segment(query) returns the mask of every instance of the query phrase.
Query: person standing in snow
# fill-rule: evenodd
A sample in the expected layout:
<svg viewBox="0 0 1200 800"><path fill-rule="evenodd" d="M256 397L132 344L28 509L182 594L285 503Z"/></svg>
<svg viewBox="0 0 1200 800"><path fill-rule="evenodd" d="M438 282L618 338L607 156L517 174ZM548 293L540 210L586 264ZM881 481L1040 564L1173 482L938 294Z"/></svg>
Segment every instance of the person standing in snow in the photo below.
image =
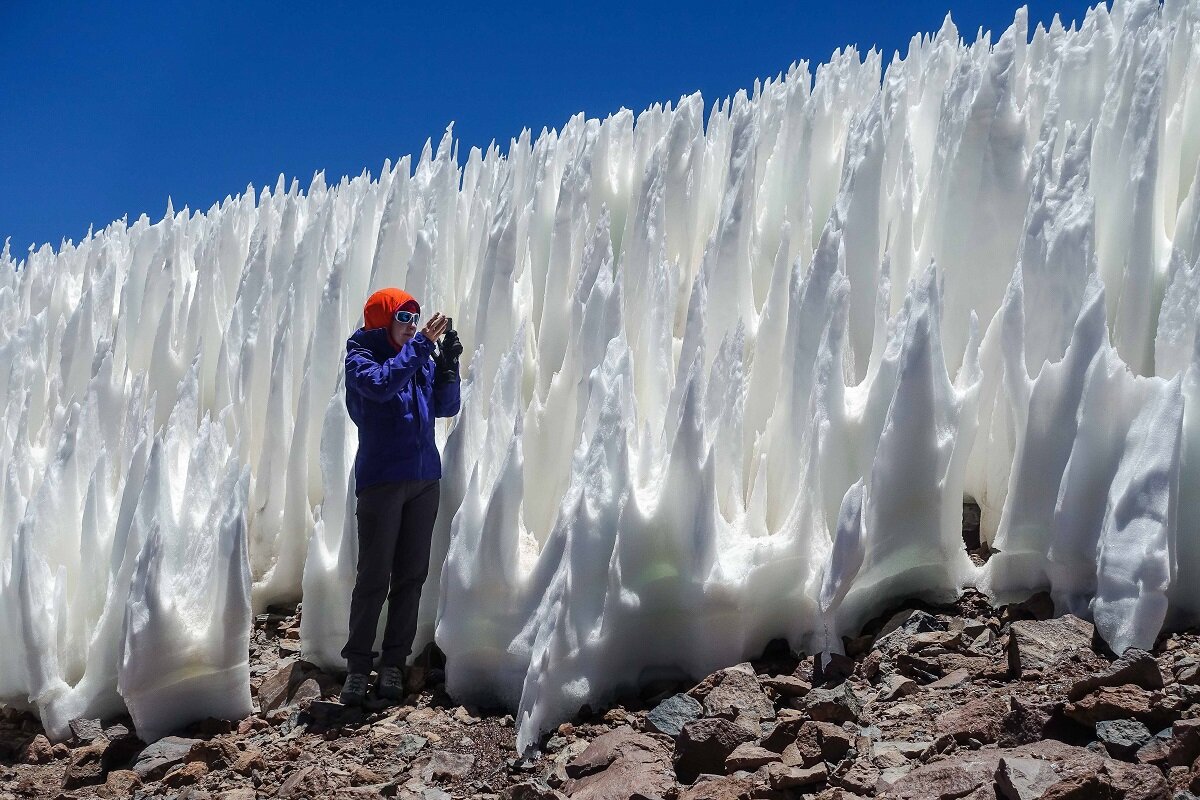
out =
<svg viewBox="0 0 1200 800"><path fill-rule="evenodd" d="M421 310L415 298L400 289L388 288L372 293L364 307L364 326L348 339L345 366L346 406L358 430L359 445L355 461L359 553L356 579L351 602L348 640L341 653L349 671L341 693L342 704L360 705L366 698L379 617L386 598L389 606L383 635L376 695L390 700L403 698L403 668L414 642L419 598L427 574L433 528L439 505L441 462L434 438L434 418L455 416L460 408L459 361L463 348L447 317L435 313L418 332Z"/></svg>

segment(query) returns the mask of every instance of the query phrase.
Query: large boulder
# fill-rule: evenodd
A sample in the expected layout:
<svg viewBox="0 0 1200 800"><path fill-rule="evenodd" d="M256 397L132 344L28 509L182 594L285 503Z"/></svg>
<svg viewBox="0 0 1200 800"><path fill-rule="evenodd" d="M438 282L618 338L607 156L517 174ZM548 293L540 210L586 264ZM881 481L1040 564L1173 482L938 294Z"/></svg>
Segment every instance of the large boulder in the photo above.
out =
<svg viewBox="0 0 1200 800"><path fill-rule="evenodd" d="M85 746L77 748L72 752L64 775L63 786L64 791L70 791L84 786L95 785L104 782L107 772L104 761L104 756L110 742L101 736Z"/></svg>
<svg viewBox="0 0 1200 800"><path fill-rule="evenodd" d="M994 695L989 695L953 708L937 716L936 721L937 730L940 737L948 737L960 744L964 744L971 740L984 744L994 743L999 739L1004 728L1005 718L1012 706L1006 697Z"/></svg>
<svg viewBox="0 0 1200 800"><path fill-rule="evenodd" d="M749 742L737 746L731 754L725 760L725 772L732 773L740 770L753 772L760 767L782 760L780 754Z"/></svg>
<svg viewBox="0 0 1200 800"><path fill-rule="evenodd" d="M703 705L705 716L723 718L738 722L753 731L763 720L772 720L776 717L774 705L764 692L758 678L748 664L719 671L715 687L704 698Z"/></svg>
<svg viewBox="0 0 1200 800"><path fill-rule="evenodd" d="M563 793L577 800L620 800L639 795L649 797L664 796L675 784L669 753L665 745L650 736L638 733L628 726L622 726L599 737L565 767L569 779L562 787Z"/></svg>
<svg viewBox="0 0 1200 800"><path fill-rule="evenodd" d="M1077 701L1100 687L1114 687L1128 684L1132 684L1148 690L1156 690L1164 688L1164 681L1159 665L1151 654L1141 650L1131 648L1103 671L1087 675L1074 682L1068 692L1068 700Z"/></svg>
<svg viewBox="0 0 1200 800"><path fill-rule="evenodd" d="M1079 700L1066 704L1064 714L1082 724L1093 726L1103 720L1126 719L1136 719L1156 729L1168 724L1178 715L1178 711L1158 692L1150 692L1134 684L1127 684L1119 686L1103 686Z"/></svg>
<svg viewBox="0 0 1200 800"><path fill-rule="evenodd" d="M862 712L862 704L850 684L847 682L833 688L815 688L803 698L803 706L813 720L840 724L846 722L857 722Z"/></svg>
<svg viewBox="0 0 1200 800"><path fill-rule="evenodd" d="M748 798L761 796L764 787L756 776L743 774L734 776L706 775L698 779L693 785L685 788L679 794L677 800L744 800ZM635 795L628 796L631 800Z"/></svg>
<svg viewBox="0 0 1200 800"><path fill-rule="evenodd" d="M648 763L668 760L670 755L665 746L655 739L634 731L630 726L621 726L596 738L578 755L566 765L566 773L571 778L581 778L604 770L620 759Z"/></svg>
<svg viewBox="0 0 1200 800"><path fill-rule="evenodd" d="M894 781L880 780L877 793L898 800L948 800L975 796L1000 797L1007 800L1040 798L1044 800L1090 800L1094 798L1120 798L1124 800L1161 800L1170 796L1167 783L1156 767L1121 763L1090 750L1049 739L1015 748L958 752L946 759L916 768Z"/></svg>
<svg viewBox="0 0 1200 800"><path fill-rule="evenodd" d="M200 740L175 736L168 736L153 743L142 750L132 769L142 781L158 780L171 768L185 761L193 745L197 744Z"/></svg>
<svg viewBox="0 0 1200 800"><path fill-rule="evenodd" d="M1165 766L1190 766L1200 755L1200 718L1176 721L1168 731L1161 732L1136 751L1137 762Z"/></svg>
<svg viewBox="0 0 1200 800"><path fill-rule="evenodd" d="M1085 652L1090 655L1094 628L1092 624L1078 617L1069 614L1055 619L1041 620L1021 620L1013 622L1010 627L1008 645L1008 665L1010 674L1015 678L1032 669L1045 674L1074 653Z"/></svg>
<svg viewBox="0 0 1200 800"><path fill-rule="evenodd" d="M681 781L691 784L701 773L721 774L724 770L726 760L740 744L753 741L758 737L746 729L728 720L720 718L703 718L685 724L675 744L674 762L675 770Z"/></svg>

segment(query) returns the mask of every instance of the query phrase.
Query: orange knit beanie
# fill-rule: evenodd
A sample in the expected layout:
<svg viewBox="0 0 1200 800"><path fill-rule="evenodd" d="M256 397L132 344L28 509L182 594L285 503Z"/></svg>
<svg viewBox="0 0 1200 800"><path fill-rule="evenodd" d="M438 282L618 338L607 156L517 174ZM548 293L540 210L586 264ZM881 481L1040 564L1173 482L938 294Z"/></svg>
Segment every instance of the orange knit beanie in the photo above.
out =
<svg viewBox="0 0 1200 800"><path fill-rule="evenodd" d="M395 288L384 288L373 293L366 301L363 312L365 329L386 328L390 326L396 310L404 309L419 312L420 308L419 303L408 293L401 289Z"/></svg>

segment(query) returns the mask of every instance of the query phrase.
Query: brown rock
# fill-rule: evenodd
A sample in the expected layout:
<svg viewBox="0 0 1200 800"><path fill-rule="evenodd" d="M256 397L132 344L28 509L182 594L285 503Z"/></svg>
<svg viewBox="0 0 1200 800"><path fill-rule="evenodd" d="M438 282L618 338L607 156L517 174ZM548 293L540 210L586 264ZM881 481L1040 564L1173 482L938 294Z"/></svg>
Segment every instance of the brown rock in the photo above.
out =
<svg viewBox="0 0 1200 800"><path fill-rule="evenodd" d="M429 679L429 670L425 667L418 664L414 664L406 669L404 684L407 692L420 692L424 690Z"/></svg>
<svg viewBox="0 0 1200 800"><path fill-rule="evenodd" d="M907 643L910 637L923 633L935 631L946 631L949 627L945 620L923 611L915 609L906 609L893 615L876 636L875 648L887 652L894 652L900 650L907 650Z"/></svg>
<svg viewBox="0 0 1200 800"><path fill-rule="evenodd" d="M217 800L256 800L257 796L253 788L245 787L239 787L222 792L217 796Z"/></svg>
<svg viewBox="0 0 1200 800"><path fill-rule="evenodd" d="M290 697L288 702L289 706L300 706L322 698L322 690L319 682L314 678L306 678L299 683L291 693Z"/></svg>
<svg viewBox="0 0 1200 800"><path fill-rule="evenodd" d="M922 798L966 798L985 786L984 797L994 786L1002 798L1040 797L1046 800L1119 798L1145 800L1170 797L1161 774L1155 767L1123 764L1089 750L1047 739L1029 745L995 750L962 751L946 759L919 767L891 782L881 778L878 793L903 800Z"/></svg>
<svg viewBox="0 0 1200 800"><path fill-rule="evenodd" d="M828 685L834 685L842 683L854 673L855 663L852 658L840 653L832 652L814 658L813 667L813 682Z"/></svg>
<svg viewBox="0 0 1200 800"><path fill-rule="evenodd" d="M261 751L254 747L248 747L245 751L240 753L236 758L231 767L235 773L248 777L252 775L254 771L262 771L266 769L266 761Z"/></svg>
<svg viewBox="0 0 1200 800"><path fill-rule="evenodd" d="M857 664L856 673L862 678L868 680L872 680L879 674L881 666L883 662L883 655L878 651L872 651Z"/></svg>
<svg viewBox="0 0 1200 800"><path fill-rule="evenodd" d="M970 680L973 673L969 668L959 668L948 673L938 680L926 685L926 689L937 690L955 688Z"/></svg>
<svg viewBox="0 0 1200 800"><path fill-rule="evenodd" d="M238 735L245 735L257 730L264 729L270 727L270 723L258 716L252 716L240 721L237 728Z"/></svg>
<svg viewBox="0 0 1200 800"><path fill-rule="evenodd" d="M1100 687L1115 687L1132 683L1144 689L1154 690L1163 689L1164 681L1158 663L1150 653L1137 649L1131 648L1102 672L1090 674L1076 681L1068 691L1068 700L1077 701Z"/></svg>
<svg viewBox="0 0 1200 800"><path fill-rule="evenodd" d="M420 777L425 783L462 780L470 774L475 762L475 755L457 753L439 750L431 753L420 770Z"/></svg>
<svg viewBox="0 0 1200 800"><path fill-rule="evenodd" d="M131 770L116 770L107 775L105 785L108 792L114 797L125 797L132 794L132 790L142 785L140 778Z"/></svg>
<svg viewBox="0 0 1200 800"><path fill-rule="evenodd" d="M316 767L308 766L297 770L289 775L279 787L276 796L285 798L314 796L316 792L324 790L324 783Z"/></svg>
<svg viewBox="0 0 1200 800"><path fill-rule="evenodd" d="M1034 594L1022 602L1009 604L1002 609L1001 614L1002 621L1020 620L1049 620L1054 614L1054 603L1048 592L1042 591Z"/></svg>
<svg viewBox="0 0 1200 800"><path fill-rule="evenodd" d="M745 717L753 718L758 721L775 719L775 706L764 693L757 677L748 665L740 665L715 673L718 677L715 686L706 696L703 701L705 716L735 720Z"/></svg>
<svg viewBox="0 0 1200 800"><path fill-rule="evenodd" d="M1053 762L1037 758L1001 757L995 775L996 791L1003 800L1035 800L1041 797L1047 788L1058 781L1058 773L1054 767Z"/></svg>
<svg viewBox="0 0 1200 800"><path fill-rule="evenodd" d="M857 722L862 712L861 702L848 682L831 689L818 688L813 690L806 695L803 701L805 709L813 720L836 723Z"/></svg>
<svg viewBox="0 0 1200 800"><path fill-rule="evenodd" d="M1182 684L1193 685L1200 683L1200 661L1193 660L1186 663L1175 665L1174 670L1176 681Z"/></svg>
<svg viewBox="0 0 1200 800"><path fill-rule="evenodd" d="M1044 738L1046 729L1053 715L1055 707L1052 703L1037 704L1013 695L1009 700L1009 710L1003 718L1001 732L996 742L1003 747L1012 747L1036 742Z"/></svg>
<svg viewBox="0 0 1200 800"><path fill-rule="evenodd" d="M1161 701L1161 696L1133 684L1119 686L1103 686L1080 700L1066 705L1064 711L1067 716L1083 724L1093 726L1099 721L1132 718L1143 722L1155 730L1171 721L1171 711Z"/></svg>
<svg viewBox="0 0 1200 800"><path fill-rule="evenodd" d="M173 736L168 736L153 743L140 752L133 769L143 781L156 780L164 775L169 769L185 760L192 747L198 740Z"/></svg>
<svg viewBox="0 0 1200 800"><path fill-rule="evenodd" d="M781 759L784 766L811 767L824 762L836 764L846 756L855 743L855 737L839 726L830 723L810 721L805 721L798 731L793 742L784 748Z"/></svg>
<svg viewBox="0 0 1200 800"><path fill-rule="evenodd" d="M782 763L777 762L768 765L768 776L771 787L777 790L791 789L812 786L826 781L828 776L827 768L823 763L807 768L796 766L788 766Z"/></svg>
<svg viewBox="0 0 1200 800"><path fill-rule="evenodd" d="M1200 719L1177 720L1171 727L1169 736L1162 739L1155 737L1137 751L1136 758L1141 763L1174 766L1185 766L1191 764L1200 754Z"/></svg>
<svg viewBox="0 0 1200 800"><path fill-rule="evenodd" d="M108 745L107 739L101 738L86 746L78 748L72 753L64 775L63 790L68 791L84 786L95 785L104 782L105 772L103 757Z"/></svg>
<svg viewBox="0 0 1200 800"><path fill-rule="evenodd" d="M1077 759L1060 766L1058 781L1048 787L1040 797L1044 800L1092 800L1096 798L1120 798L1124 800L1163 800L1170 797L1170 787L1158 769L1145 765L1132 765L1098 757L1094 759Z"/></svg>
<svg viewBox="0 0 1200 800"><path fill-rule="evenodd" d="M782 675L759 679L762 686L771 689L783 697L802 697L812 689L810 683L792 675Z"/></svg>
<svg viewBox="0 0 1200 800"><path fill-rule="evenodd" d="M721 677L720 671L707 676L697 684L685 693L702 703L709 693L715 688Z"/></svg>
<svg viewBox="0 0 1200 800"><path fill-rule="evenodd" d="M998 661L985 656L971 655L955 652L938 655L935 660L938 667L940 677L945 677L959 670L965 670L972 676L985 676L994 675L999 678L1007 678L1007 667L1000 665Z"/></svg>
<svg viewBox="0 0 1200 800"><path fill-rule="evenodd" d="M534 781L527 781L507 787L501 796L502 800L565 800L566 795L544 784Z"/></svg>
<svg viewBox="0 0 1200 800"><path fill-rule="evenodd" d="M229 766L236 762L242 753L235 740L228 738L217 738L205 741L198 741L191 746L185 759L188 762L201 762L211 768L221 768Z"/></svg>
<svg viewBox="0 0 1200 800"><path fill-rule="evenodd" d="M737 746L731 754L725 759L725 772L729 773L741 770L753 772L760 767L780 760L780 754L748 742Z"/></svg>
<svg viewBox="0 0 1200 800"><path fill-rule="evenodd" d="M264 714L286 705L291 689L298 684L302 678L302 668L297 660L289 660L268 674L259 686L257 694L260 712Z"/></svg>
<svg viewBox="0 0 1200 800"><path fill-rule="evenodd" d="M714 775L703 775L691 786L683 789L678 796L678 800L747 800L761 787L755 776L735 776L725 777ZM633 795L621 795L622 800Z"/></svg>
<svg viewBox="0 0 1200 800"><path fill-rule="evenodd" d="M781 755L781 762L787 766L809 767L823 762L819 744L815 742L796 740L798 741L786 747Z"/></svg>
<svg viewBox="0 0 1200 800"><path fill-rule="evenodd" d="M350 781L353 786L357 786L372 785L384 783L384 778L372 770L362 765L356 765L350 768Z"/></svg>
<svg viewBox="0 0 1200 800"><path fill-rule="evenodd" d="M919 767L902 776L894 782L880 781L878 788L881 795L900 800L929 800L934 797L938 800L963 797L980 787L992 784L994 769L987 761L954 759L943 761Z"/></svg>
<svg viewBox="0 0 1200 800"><path fill-rule="evenodd" d="M840 726L825 722L815 721L809 723L804 727L804 731L814 731L819 745L822 759L827 762L835 763L841 760L855 744L855 737Z"/></svg>
<svg viewBox="0 0 1200 800"><path fill-rule="evenodd" d="M905 652L898 655L895 660L896 669L902 674L923 683L928 683L937 680L945 673L945 669L941 665L938 657L909 653Z"/></svg>
<svg viewBox="0 0 1200 800"><path fill-rule="evenodd" d="M77 718L69 721L69 726L72 732L72 738L77 742L84 744L89 744L97 738L103 733L103 727L100 720L95 718Z"/></svg>
<svg viewBox="0 0 1200 800"><path fill-rule="evenodd" d="M38 733L24 748L21 755L21 762L27 764L43 764L48 763L54 759L52 744L44 734Z"/></svg>
<svg viewBox="0 0 1200 800"><path fill-rule="evenodd" d="M847 656L852 659L856 659L866 653L870 649L874 642L874 636L867 634L854 637L842 637L844 651Z"/></svg>
<svg viewBox="0 0 1200 800"><path fill-rule="evenodd" d="M668 762L670 755L665 746L649 736L635 732L630 726L622 726L596 738L577 756L566 765L566 773L571 778L579 778L602 771L618 760L627 760L641 763Z"/></svg>
<svg viewBox="0 0 1200 800"><path fill-rule="evenodd" d="M915 681L898 673L893 672L881 679L878 699L885 702L897 699L917 692L919 687Z"/></svg>
<svg viewBox="0 0 1200 800"><path fill-rule="evenodd" d="M791 709L785 709L786 712L797 716L782 717L782 712L778 721L768 734L762 738L760 745L776 752L782 753L787 746L795 742L801 728L808 721L805 716Z"/></svg>
<svg viewBox="0 0 1200 800"><path fill-rule="evenodd" d="M179 788L195 784L209 772L206 764L200 761L189 762L169 773L161 781L170 788Z"/></svg>
<svg viewBox="0 0 1200 800"><path fill-rule="evenodd" d="M1007 698L990 695L970 702L963 706L953 708L937 716L936 721L937 730L942 737L949 737L962 745L972 739L982 744L993 743L998 740L1003 730L1004 719L1011 708Z"/></svg>
<svg viewBox="0 0 1200 800"><path fill-rule="evenodd" d="M616 756L598 771L568 780L562 786L563 792L574 800L622 800L639 796L651 798L662 797L675 788L675 780L666 750L660 745L652 750L631 743L627 738L625 746L605 744L604 748ZM593 763L602 763L606 757L599 756Z"/></svg>
<svg viewBox="0 0 1200 800"><path fill-rule="evenodd" d="M936 647L948 650L960 646L962 637L961 630L931 631L915 634L908 639L907 646L910 652L916 652L932 647Z"/></svg>
<svg viewBox="0 0 1200 800"><path fill-rule="evenodd" d="M872 751L871 760L872 764L881 770L892 769L907 765L909 759L896 748L889 746L873 746Z"/></svg>
<svg viewBox="0 0 1200 800"><path fill-rule="evenodd" d="M504 800L565 800L566 795L547 786L533 781L528 781L510 786L501 795Z"/></svg>
<svg viewBox="0 0 1200 800"><path fill-rule="evenodd" d="M881 775L880 770L867 760L847 764L830 774L828 779L830 783L860 794L868 794L876 788Z"/></svg>
<svg viewBox="0 0 1200 800"><path fill-rule="evenodd" d="M932 742L924 741L896 740L882 740L874 743L873 748L876 753L885 750L893 750L897 752L906 760L924 760L932 751Z"/></svg>
<svg viewBox="0 0 1200 800"><path fill-rule="evenodd" d="M123 726L113 726L108 728L103 736L95 740L91 746L102 749L101 760L105 771L110 771L114 769L124 769L141 751L144 745L137 736L126 731L122 733Z"/></svg>
<svg viewBox="0 0 1200 800"><path fill-rule="evenodd" d="M727 720L719 718L703 718L685 724L675 744L674 763L675 769L681 780L689 783L702 773L716 774L723 771L726 758L742 743L753 741L756 737L745 729Z"/></svg>
<svg viewBox="0 0 1200 800"><path fill-rule="evenodd" d="M1067 615L1054 619L1040 620L1019 620L1010 625L1008 648L1008 662L1010 674L1017 677L1028 670L1049 671L1072 653L1080 651L1091 652L1091 645L1094 629L1093 625L1073 615Z"/></svg>

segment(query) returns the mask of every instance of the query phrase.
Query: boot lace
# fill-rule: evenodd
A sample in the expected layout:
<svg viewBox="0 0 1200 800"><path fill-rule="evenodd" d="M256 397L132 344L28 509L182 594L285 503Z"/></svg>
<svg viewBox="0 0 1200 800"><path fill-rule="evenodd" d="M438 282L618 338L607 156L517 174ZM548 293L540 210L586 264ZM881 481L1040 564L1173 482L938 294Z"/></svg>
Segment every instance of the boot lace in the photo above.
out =
<svg viewBox="0 0 1200 800"><path fill-rule="evenodd" d="M398 691L402 689L403 676L399 667L392 666L382 668L379 680L381 688Z"/></svg>

